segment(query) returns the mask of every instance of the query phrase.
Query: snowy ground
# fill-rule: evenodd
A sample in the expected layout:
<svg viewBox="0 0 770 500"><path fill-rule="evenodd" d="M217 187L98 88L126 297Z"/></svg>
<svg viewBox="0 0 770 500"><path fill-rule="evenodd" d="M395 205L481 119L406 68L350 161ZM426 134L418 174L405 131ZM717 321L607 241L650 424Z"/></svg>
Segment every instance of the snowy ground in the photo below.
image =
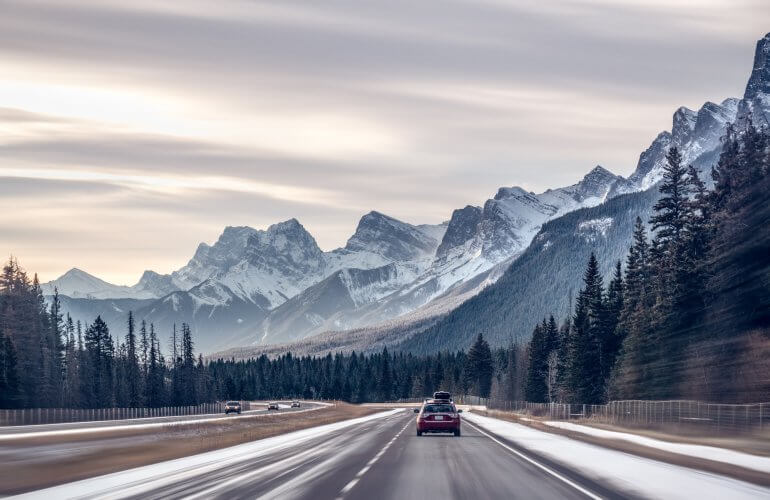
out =
<svg viewBox="0 0 770 500"><path fill-rule="evenodd" d="M717 475L640 457L536 430L523 425L470 413L465 416L466 421L513 443L602 483L611 485L619 490L649 498L683 499L728 499L732 500L770 498L770 489Z"/></svg>
<svg viewBox="0 0 770 500"><path fill-rule="evenodd" d="M770 457L764 457L716 447L699 445L669 442L633 434L606 430L567 422L547 421L545 425L606 439L616 439L673 453L725 463L770 474Z"/></svg>

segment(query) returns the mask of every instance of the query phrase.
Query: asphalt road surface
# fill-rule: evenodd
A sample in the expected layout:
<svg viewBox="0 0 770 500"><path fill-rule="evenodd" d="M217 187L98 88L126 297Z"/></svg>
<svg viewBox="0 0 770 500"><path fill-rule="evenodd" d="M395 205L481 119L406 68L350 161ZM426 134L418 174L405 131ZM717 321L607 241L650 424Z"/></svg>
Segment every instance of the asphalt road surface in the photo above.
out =
<svg viewBox="0 0 770 500"><path fill-rule="evenodd" d="M535 499L613 498L623 496L600 485L519 454L507 444L464 422L462 438L449 435L417 435L412 411L398 410L386 417L373 418L352 424L339 423L340 428L312 430L300 441L265 440L259 449L250 444L188 458L188 462L173 461L125 472L28 494L29 498L190 498L393 499Z"/></svg>

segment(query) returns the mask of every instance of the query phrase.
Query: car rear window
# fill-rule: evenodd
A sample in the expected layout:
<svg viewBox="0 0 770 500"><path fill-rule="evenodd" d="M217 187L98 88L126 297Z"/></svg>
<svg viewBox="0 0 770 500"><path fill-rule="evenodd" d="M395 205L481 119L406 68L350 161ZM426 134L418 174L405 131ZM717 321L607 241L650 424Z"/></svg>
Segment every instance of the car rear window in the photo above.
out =
<svg viewBox="0 0 770 500"><path fill-rule="evenodd" d="M427 413L454 413L454 409L452 405L446 404L431 404L425 406L423 411Z"/></svg>

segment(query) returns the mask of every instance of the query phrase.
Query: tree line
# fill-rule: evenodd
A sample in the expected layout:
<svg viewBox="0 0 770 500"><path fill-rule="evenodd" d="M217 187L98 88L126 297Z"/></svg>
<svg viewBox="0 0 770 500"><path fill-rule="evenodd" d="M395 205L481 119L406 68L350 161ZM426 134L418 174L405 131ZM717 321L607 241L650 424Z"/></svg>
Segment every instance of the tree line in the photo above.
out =
<svg viewBox="0 0 770 500"><path fill-rule="evenodd" d="M62 313L57 291L47 304L36 276L31 279L13 258L4 266L0 284L0 408L66 407L72 408L183 406L228 399L319 398L363 402L425 397L440 389L461 393L489 394L495 368L493 352L481 335L470 351L421 357L384 351L365 355L354 353L322 357L296 357L289 353L270 360L267 356L241 361L219 359L205 362L201 355L195 356L191 328L185 324L170 333L168 354L164 354L158 333L152 323L136 322L133 313L129 312L122 332L116 336L100 316L87 326Z"/></svg>
<svg viewBox="0 0 770 500"><path fill-rule="evenodd" d="M638 217L624 267L617 261L610 281L605 287L596 257L592 253L584 273L582 287L573 304L571 316L558 325L552 316L535 327L529 347L525 394L529 401L550 402L600 403L612 399L644 399L689 398L725 401L765 400L770 392L770 283L770 138L767 129L759 129L750 124L741 134L729 126L718 163L711 171L714 187L710 191L692 166L684 166L680 152L675 147L668 150L659 197L648 227Z"/></svg>
<svg viewBox="0 0 770 500"><path fill-rule="evenodd" d="M185 324L171 333L169 356L164 356L154 325L142 321L137 325L131 312L127 316L124 336L115 337L100 316L87 326L62 314L58 291L51 297L50 304L46 302L36 275L31 279L12 257L4 267L0 279L0 408L64 407L75 408L131 407L150 407L192 405L211 400L212 396L205 392L205 370L202 356L195 357L191 329Z"/></svg>

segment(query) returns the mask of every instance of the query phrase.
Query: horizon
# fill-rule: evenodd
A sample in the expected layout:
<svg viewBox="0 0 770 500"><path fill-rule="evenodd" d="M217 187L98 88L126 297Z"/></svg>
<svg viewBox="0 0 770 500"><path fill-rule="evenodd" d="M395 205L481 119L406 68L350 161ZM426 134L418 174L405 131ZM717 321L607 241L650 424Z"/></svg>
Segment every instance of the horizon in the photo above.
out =
<svg viewBox="0 0 770 500"><path fill-rule="evenodd" d="M225 226L265 227L295 217L326 251L343 246L364 213L374 210L411 224L435 224L447 220L454 209L482 203L500 187L519 186L535 193L576 183L597 164L627 178L639 156L661 130L670 130L672 113L681 105L697 110L704 102L742 96L751 68L754 44L762 35L760 10L770 11L766 3L748 0L740 2L711 1L696 13L687 12L688 2L610 5L605 2L560 2L561 7L450 4L439 13L419 10L417 24L428 14L434 21L427 31L414 30L403 12L387 12L387 20L373 21L380 5L340 9L341 22L312 7L231 3L215 16L194 3L189 13L140 2L126 8L110 2L100 5L9 4L0 56L5 72L0 101L0 127L9 132L4 145L0 210L20 215L0 224L11 254L45 283L76 267L113 284L132 286L146 269L165 274L186 264L200 242L214 243ZM207 75L191 82L185 69L173 65L181 48L194 68ZM580 8L585 26L576 27L568 13ZM269 55L258 52L266 39L277 41ZM61 30L56 17L61 15L76 31ZM231 43L217 36L233 30L239 35ZM138 38L133 23L144 23L145 36ZM56 69L56 79L40 78ZM420 66L431 59L430 72Z"/></svg>

